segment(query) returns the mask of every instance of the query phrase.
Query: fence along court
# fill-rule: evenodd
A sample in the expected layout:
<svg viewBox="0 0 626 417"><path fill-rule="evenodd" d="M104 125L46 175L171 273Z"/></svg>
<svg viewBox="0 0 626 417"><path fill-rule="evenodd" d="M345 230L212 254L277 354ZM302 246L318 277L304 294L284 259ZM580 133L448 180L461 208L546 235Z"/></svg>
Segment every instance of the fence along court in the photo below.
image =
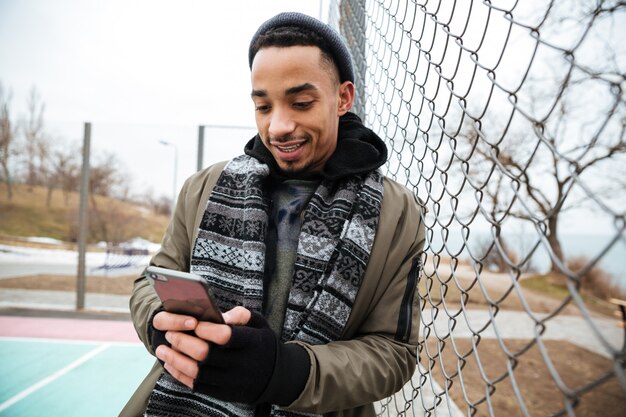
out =
<svg viewBox="0 0 626 417"><path fill-rule="evenodd" d="M626 50L617 40L625 38L626 5L622 2L492 1L418 0L334 1L330 4L330 21L348 40L357 71L355 111L386 141L391 154L385 172L415 191L426 207L427 239L419 294L422 311L418 371L402 392L378 404L379 414L452 415L572 415L612 407L599 401L581 408L584 399L608 389L623 400L612 408L617 415L626 395L624 334L616 320L595 315L585 285L613 254L625 254L624 178L626 162L626 108L624 98ZM558 302L538 308L522 285L531 272L563 290ZM584 257L573 258L564 248L568 232L601 235L600 244L588 245ZM574 380L558 358L568 351L589 369ZM603 281L618 301L626 279L622 274ZM535 410L537 392L554 400L551 406ZM544 375L530 386L528 373ZM585 350L561 342L565 339L584 346ZM600 281L591 281L594 290L600 291Z"/></svg>

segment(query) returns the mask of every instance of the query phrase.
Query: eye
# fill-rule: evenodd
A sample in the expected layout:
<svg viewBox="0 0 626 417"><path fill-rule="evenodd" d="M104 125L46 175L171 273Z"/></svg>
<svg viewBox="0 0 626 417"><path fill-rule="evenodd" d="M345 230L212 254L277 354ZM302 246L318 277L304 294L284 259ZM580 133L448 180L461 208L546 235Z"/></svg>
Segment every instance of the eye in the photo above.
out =
<svg viewBox="0 0 626 417"><path fill-rule="evenodd" d="M293 105L296 109L300 109L301 110L309 108L313 103L313 101L301 101L299 102L294 102Z"/></svg>
<svg viewBox="0 0 626 417"><path fill-rule="evenodd" d="M268 112L271 108L271 106L267 105L256 105L255 108L256 111L260 113L264 113Z"/></svg>

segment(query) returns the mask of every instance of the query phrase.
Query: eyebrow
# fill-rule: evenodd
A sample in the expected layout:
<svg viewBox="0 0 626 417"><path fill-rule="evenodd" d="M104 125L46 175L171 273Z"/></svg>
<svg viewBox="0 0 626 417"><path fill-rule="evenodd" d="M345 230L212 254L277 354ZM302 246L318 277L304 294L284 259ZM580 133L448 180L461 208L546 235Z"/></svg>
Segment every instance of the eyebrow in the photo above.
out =
<svg viewBox="0 0 626 417"><path fill-rule="evenodd" d="M288 95L293 95L298 94L305 91L313 90L317 91L318 89L316 86L310 83L305 83L300 85L289 88L285 90L285 95L290 96ZM266 90L252 90L251 97L258 97L262 98L268 95Z"/></svg>
<svg viewBox="0 0 626 417"><path fill-rule="evenodd" d="M285 95L292 95L300 93L304 91L314 90L318 90L318 89L315 85L308 83L304 83L304 84L297 86L289 88L285 91Z"/></svg>

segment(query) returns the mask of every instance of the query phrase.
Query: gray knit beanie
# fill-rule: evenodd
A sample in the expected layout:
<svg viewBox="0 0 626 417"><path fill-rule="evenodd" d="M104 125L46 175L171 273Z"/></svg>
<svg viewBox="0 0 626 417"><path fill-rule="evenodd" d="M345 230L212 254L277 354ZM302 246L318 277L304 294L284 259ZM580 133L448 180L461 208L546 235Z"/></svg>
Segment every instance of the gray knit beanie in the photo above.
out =
<svg viewBox="0 0 626 417"><path fill-rule="evenodd" d="M348 81L354 82L354 75L352 61L348 47L340 35L334 29L322 22L314 18L304 14L295 12L285 12L279 14L263 23L256 32L252 38L249 49L249 64L251 69L256 51L251 50L259 36L271 29L282 27L301 27L313 31L326 41L333 57L335 63L338 68L341 82Z"/></svg>

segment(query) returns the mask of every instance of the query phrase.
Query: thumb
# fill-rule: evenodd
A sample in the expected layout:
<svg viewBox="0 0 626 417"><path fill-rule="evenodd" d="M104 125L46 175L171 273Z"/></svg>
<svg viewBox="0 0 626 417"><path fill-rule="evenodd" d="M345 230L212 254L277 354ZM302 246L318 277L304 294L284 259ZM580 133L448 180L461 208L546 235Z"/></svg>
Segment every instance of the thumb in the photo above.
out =
<svg viewBox="0 0 626 417"><path fill-rule="evenodd" d="M247 324L250 320L251 316L251 312L244 307L238 306L224 313L223 312L223 317L226 324L231 325L240 325L242 326Z"/></svg>

